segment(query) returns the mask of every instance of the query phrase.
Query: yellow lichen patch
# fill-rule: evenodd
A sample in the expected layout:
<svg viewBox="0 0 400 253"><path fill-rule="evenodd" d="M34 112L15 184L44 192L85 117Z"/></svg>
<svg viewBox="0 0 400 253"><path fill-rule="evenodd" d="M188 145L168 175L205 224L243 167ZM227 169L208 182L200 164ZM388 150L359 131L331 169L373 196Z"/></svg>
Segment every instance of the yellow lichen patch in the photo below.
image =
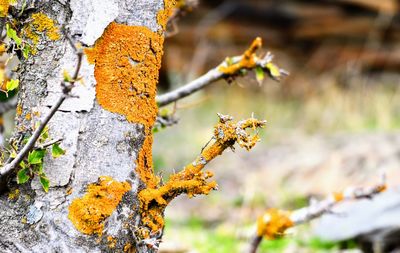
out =
<svg viewBox="0 0 400 253"><path fill-rule="evenodd" d="M68 217L79 231L85 234L92 234L96 233L100 235L102 232L104 225L103 223L107 217L109 217L119 204L124 194L132 188L128 182L119 182L114 180L108 176L100 176L98 183L90 184L87 189L87 193L82 197L74 200L69 207L69 213Z"/></svg>
<svg viewBox="0 0 400 253"><path fill-rule="evenodd" d="M33 118L32 117L31 113L28 112L25 116L25 119L29 121Z"/></svg>
<svg viewBox="0 0 400 253"><path fill-rule="evenodd" d="M236 74L242 69L251 69L255 67L256 67L256 61L258 58L256 54L256 52L262 45L262 39L258 37L252 42L252 43L250 47L245 51L240 61L231 65L219 67L219 71L227 75L232 75Z"/></svg>
<svg viewBox="0 0 400 253"><path fill-rule="evenodd" d="M257 224L257 235L261 237L262 236L268 239L274 239L279 237L283 235L287 229L293 226L294 224L290 217L290 212L276 209L269 209L258 219Z"/></svg>
<svg viewBox="0 0 400 253"><path fill-rule="evenodd" d="M34 45L38 44L42 34L46 35L48 39L52 41L59 40L60 38L60 34L59 29L56 25L55 21L43 13L36 13L31 15L32 21L27 24L23 29L23 34L24 36L32 41ZM32 48L32 53L36 52L36 48Z"/></svg>
<svg viewBox="0 0 400 253"><path fill-rule="evenodd" d="M84 50L90 62L95 64L95 77L97 82L96 89L96 96L99 103L106 110L126 116L127 120L133 123L139 123L144 125L146 137L138 156L137 167L137 171L142 181L150 188L156 188L160 180L154 175L152 167L152 134L151 130L154 124L157 113L157 106L155 101L156 91L156 87L158 80L158 73L161 63L163 38L160 34L153 32L145 27L128 26L123 24L111 23L92 49Z"/></svg>
<svg viewBox="0 0 400 253"><path fill-rule="evenodd" d="M8 13L9 7L11 4L15 4L16 0L0 0L0 18L6 17Z"/></svg>
<svg viewBox="0 0 400 253"><path fill-rule="evenodd" d="M112 237L113 236L108 236L107 239L109 248L115 248L117 241L117 239Z"/></svg>
<svg viewBox="0 0 400 253"><path fill-rule="evenodd" d="M19 116L22 115L23 109L21 104L19 102L16 109L16 113L18 117Z"/></svg>
<svg viewBox="0 0 400 253"><path fill-rule="evenodd" d="M128 243L124 245L123 252L127 252L131 249L132 245L129 243Z"/></svg>
<svg viewBox="0 0 400 253"><path fill-rule="evenodd" d="M0 44L0 55L2 55L6 50L6 45L4 44Z"/></svg>
<svg viewBox="0 0 400 253"><path fill-rule="evenodd" d="M16 190L11 191L8 196L8 199L12 201L17 199L19 197L20 193L19 189L14 189ZM0 122L0 125L2 125L2 122Z"/></svg>
<svg viewBox="0 0 400 253"><path fill-rule="evenodd" d="M164 0L164 9L160 10L157 15L157 21L159 25L161 25L163 31L165 31L170 17L171 17L177 4L176 0Z"/></svg>

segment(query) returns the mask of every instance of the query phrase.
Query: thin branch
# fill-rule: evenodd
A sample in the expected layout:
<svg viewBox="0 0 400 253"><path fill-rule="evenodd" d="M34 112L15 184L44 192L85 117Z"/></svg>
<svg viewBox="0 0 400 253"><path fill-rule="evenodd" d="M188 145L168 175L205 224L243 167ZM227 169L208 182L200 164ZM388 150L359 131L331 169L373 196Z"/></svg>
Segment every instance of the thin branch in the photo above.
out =
<svg viewBox="0 0 400 253"><path fill-rule="evenodd" d="M71 91L74 86L75 82L78 78L81 67L83 55L83 52L75 46L70 37L66 36L71 45L73 45L73 48L77 56L77 62L72 80L67 83L65 81L61 81L62 93L57 101L51 108L49 112L41 122L39 126L35 131L27 143L22 149L16 156L13 160L6 164L4 167L0 168L0 179L2 179L9 175L35 146L36 141L38 140L42 132L50 120L54 115L69 95Z"/></svg>
<svg viewBox="0 0 400 253"><path fill-rule="evenodd" d="M40 149L46 149L48 147L53 145L54 144L61 143L59 142L63 141L63 138L58 138L42 144L34 147L33 149L35 150Z"/></svg>
<svg viewBox="0 0 400 253"><path fill-rule="evenodd" d="M332 209L341 202L346 201L372 198L376 195L386 190L385 176L383 175L380 183L372 187L366 188L350 188L342 192L337 192L332 194L323 200L314 202L308 206L291 212L277 209L269 209L257 220L257 234L251 239L249 252L254 253L256 252L263 238L270 239L274 239L283 236L287 229L313 220L322 216L325 214L332 213Z"/></svg>
<svg viewBox="0 0 400 253"><path fill-rule="evenodd" d="M178 100L188 96L200 90L214 82L226 78L235 77L241 74L242 70L250 70L260 68L265 72L269 74L272 79L279 81L284 76L289 74L284 70L272 64L273 56L269 51L263 58L256 55L256 51L262 46L262 42L261 38L256 38L248 49L240 56L228 58L216 67L212 69L202 76L175 90L156 97L156 100L159 107L165 106Z"/></svg>

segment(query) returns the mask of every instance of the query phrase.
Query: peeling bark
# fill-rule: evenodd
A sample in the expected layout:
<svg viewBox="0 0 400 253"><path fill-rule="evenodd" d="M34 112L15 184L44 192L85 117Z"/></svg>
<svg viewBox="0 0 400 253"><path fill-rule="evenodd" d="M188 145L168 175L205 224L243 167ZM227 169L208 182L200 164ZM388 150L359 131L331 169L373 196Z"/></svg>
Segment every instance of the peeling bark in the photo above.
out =
<svg viewBox="0 0 400 253"><path fill-rule="evenodd" d="M84 60L81 73L83 84L73 89L73 94L78 98L68 98L49 123L50 138L63 138L61 145L67 153L56 160L47 155L44 162L44 169L51 183L49 192L45 194L36 178L29 184L21 186L13 180L9 183L11 191L19 190L18 197L10 199L9 192L0 196L0 252L121 252L129 250L129 245L136 248L137 252L150 252L154 250L145 245L139 246L136 235L140 221L139 205L137 196L141 183L135 169L135 161L145 137L143 125L130 123L122 116L105 110L96 102L95 89L94 67ZM70 31L73 38L87 46L92 46L101 35L108 24L114 21L123 24L149 27L151 31L157 31L160 27L157 22L157 12L163 8L163 0L75 0L67 1L44 0L35 2L36 12L43 12L57 22L59 26L66 26ZM44 116L61 92L60 82L63 70L72 71L75 63L75 54L63 35L59 41L49 41L42 38L37 46L37 53L21 63L20 75L21 89L19 93L19 103L22 113L16 117L16 136L31 129L40 116ZM132 187L124 196L115 211L106 220L102 235L86 235L78 231L68 218L68 207L74 199L82 197L85 193L87 185L98 182L99 176L109 176L117 181L130 183ZM27 113L35 115L32 120L27 120Z"/></svg>

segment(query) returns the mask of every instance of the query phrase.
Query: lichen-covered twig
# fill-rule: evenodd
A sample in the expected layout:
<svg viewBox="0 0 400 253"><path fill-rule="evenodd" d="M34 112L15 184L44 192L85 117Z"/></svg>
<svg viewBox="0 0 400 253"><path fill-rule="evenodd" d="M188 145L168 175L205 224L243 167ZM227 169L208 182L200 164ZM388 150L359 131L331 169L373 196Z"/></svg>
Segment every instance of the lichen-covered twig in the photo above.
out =
<svg viewBox="0 0 400 253"><path fill-rule="evenodd" d="M249 252L254 253L256 252L263 238L270 239L274 239L282 236L288 228L311 221L312 220L318 218L327 213L331 213L333 208L339 203L346 201L370 198L386 190L386 185L385 178L383 175L380 183L372 187L364 188L350 188L341 192L335 192L323 200L314 202L308 206L294 211L288 211L271 208L266 211L263 215L258 218L257 223L257 234L252 238Z"/></svg>
<svg viewBox="0 0 400 253"><path fill-rule="evenodd" d="M4 178L12 172L26 156L35 146L36 141L38 140L41 134L50 120L54 115L69 95L75 83L78 78L82 63L83 51L75 46L71 38L66 35L66 37L72 46L77 56L77 62L73 76L70 80L63 80L61 83L62 93L55 104L51 107L49 112L42 120L37 128L33 133L29 140L25 145L18 153L14 159L10 161L1 168L0 169L0 179L2 183Z"/></svg>
<svg viewBox="0 0 400 253"><path fill-rule="evenodd" d="M159 107L165 106L171 103L190 95L216 81L225 78L239 76L243 70L250 70L258 68L270 75L271 78L278 81L284 76L289 74L284 70L279 68L272 63L273 55L269 52L263 57L257 55L256 51L261 48L262 44L261 38L256 38L248 49L241 56L237 56L225 59L220 65L212 69L202 76L177 89L162 95L156 97L156 100Z"/></svg>
<svg viewBox="0 0 400 253"><path fill-rule="evenodd" d="M245 131L248 129L257 129L265 126L266 122L253 118L235 122L232 117L219 114L219 122L214 129L213 143L203 149L201 153L193 162L189 164L181 171L171 176L168 182L155 189L147 188L143 190L139 193L139 197L141 205L143 223L147 226L154 232L163 228L163 212L169 202L179 195L185 193L190 197L201 194L207 194L212 190L217 188L216 181L208 182L207 180L214 175L208 171L203 171L203 168L212 160L223 152L226 148L232 148L236 142L240 147L250 150L258 142L259 138L257 134L251 135Z"/></svg>

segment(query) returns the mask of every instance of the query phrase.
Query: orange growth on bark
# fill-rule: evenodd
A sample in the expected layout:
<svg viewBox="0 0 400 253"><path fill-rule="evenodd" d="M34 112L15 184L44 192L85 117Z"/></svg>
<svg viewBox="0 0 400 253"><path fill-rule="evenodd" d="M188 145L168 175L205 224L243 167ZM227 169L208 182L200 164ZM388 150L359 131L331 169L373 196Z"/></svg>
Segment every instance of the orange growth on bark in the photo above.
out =
<svg viewBox="0 0 400 253"><path fill-rule="evenodd" d="M164 0L164 9L160 10L157 15L157 21L160 26L161 24L162 29L165 31L170 17L173 15L174 9L175 8L177 4L176 0Z"/></svg>
<svg viewBox="0 0 400 253"><path fill-rule="evenodd" d="M257 235L261 237L262 236L268 239L274 239L279 237L283 235L287 229L293 226L294 224L290 217L290 212L276 209L272 209L274 208L268 210L258 219L257 224Z"/></svg>
<svg viewBox="0 0 400 253"><path fill-rule="evenodd" d="M3 18L1 17L6 17L8 13L8 11L10 4L10 0L0 0L0 17Z"/></svg>
<svg viewBox="0 0 400 253"><path fill-rule="evenodd" d="M129 26L115 23L111 23L107 28L102 36L96 43L93 49L88 49L85 51L89 61L95 64L96 92L97 99L100 105L105 109L115 113L125 115L129 122L142 124L145 128L145 133L146 137L141 150L138 156L137 167L137 171L142 181L150 188L154 188L159 184L159 179L154 175L152 167L152 134L151 130L156 118L157 112L157 106L155 101L156 91L156 87L158 80L158 72L161 65L163 38L160 34L153 32L145 27Z"/></svg>
<svg viewBox="0 0 400 253"><path fill-rule="evenodd" d="M258 49L262 47L262 39L258 37L252 42L252 43L249 48L245 51L240 61L234 64L226 66L223 66L219 67L219 71L227 75L232 75L236 74L242 69L251 69L255 67L256 67L256 61L257 57L256 52Z"/></svg>
<svg viewBox="0 0 400 253"><path fill-rule="evenodd" d="M101 235L104 227L104 222L106 218L108 218L117 207L125 193L131 189L129 182L119 182L114 180L108 176L100 176L98 183L90 184L87 189L87 193L82 197L74 200L69 207L69 213L68 217L79 231L85 234L93 234L95 233Z"/></svg>
<svg viewBox="0 0 400 253"><path fill-rule="evenodd" d="M25 37L31 40L35 47L38 43L44 33L48 39L52 41L60 40L60 32L58 27L56 26L56 22L45 14L43 13L35 13L31 15L32 21L27 24L23 29L23 33ZM36 48L32 48L32 53L35 54L36 52Z"/></svg>

